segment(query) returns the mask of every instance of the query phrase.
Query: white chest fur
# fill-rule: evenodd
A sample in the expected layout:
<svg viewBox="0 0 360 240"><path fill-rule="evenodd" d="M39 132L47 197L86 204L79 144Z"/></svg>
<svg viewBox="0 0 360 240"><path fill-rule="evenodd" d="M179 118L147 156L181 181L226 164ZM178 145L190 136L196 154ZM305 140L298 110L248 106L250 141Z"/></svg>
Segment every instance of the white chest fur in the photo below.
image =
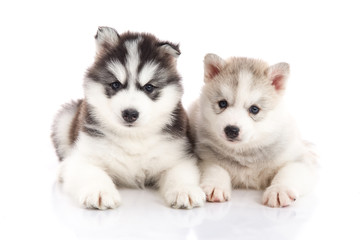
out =
<svg viewBox="0 0 360 240"><path fill-rule="evenodd" d="M133 187L142 187L148 182L157 181L161 172L172 167L184 158L186 154L185 149L185 141L182 139L170 139L164 136L158 135L154 135L146 138L142 137L122 138L108 135L104 138L97 138L89 137L82 133L75 149L81 153L83 161L91 162L105 170L113 179L118 185L123 185Z"/></svg>

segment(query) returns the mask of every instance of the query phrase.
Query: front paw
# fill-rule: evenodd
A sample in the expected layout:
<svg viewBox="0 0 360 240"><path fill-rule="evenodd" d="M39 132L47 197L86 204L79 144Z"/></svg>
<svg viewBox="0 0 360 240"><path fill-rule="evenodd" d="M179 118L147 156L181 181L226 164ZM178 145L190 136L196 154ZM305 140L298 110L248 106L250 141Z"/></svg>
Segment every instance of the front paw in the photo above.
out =
<svg viewBox="0 0 360 240"><path fill-rule="evenodd" d="M88 187L83 189L79 195L78 201L83 207L88 208L104 210L107 209L111 209L115 208L119 206L121 202L121 198L119 193L117 189L113 187L105 188L98 187L92 186L93 187Z"/></svg>
<svg viewBox="0 0 360 240"><path fill-rule="evenodd" d="M170 190L166 192L164 196L166 201L171 207L179 209L191 209L191 208L203 206L203 205L205 201L205 195L201 188L199 187L194 186L190 187L186 187Z"/></svg>
<svg viewBox="0 0 360 240"><path fill-rule="evenodd" d="M294 202L298 197L298 193L292 189L284 185L272 185L266 189L263 195L263 201L262 199L263 204L268 206L271 207L284 207L288 206Z"/></svg>
<svg viewBox="0 0 360 240"><path fill-rule="evenodd" d="M204 191L206 195L206 200L209 202L224 202L230 200L231 196L231 191L232 190L221 187L214 186L212 185L202 184L201 186Z"/></svg>

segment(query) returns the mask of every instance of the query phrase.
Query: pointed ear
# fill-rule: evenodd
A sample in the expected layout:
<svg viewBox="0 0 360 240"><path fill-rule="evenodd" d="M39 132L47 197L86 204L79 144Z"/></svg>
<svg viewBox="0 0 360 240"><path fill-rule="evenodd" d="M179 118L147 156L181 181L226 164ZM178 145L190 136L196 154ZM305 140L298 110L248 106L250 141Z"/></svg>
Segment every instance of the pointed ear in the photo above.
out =
<svg viewBox="0 0 360 240"><path fill-rule="evenodd" d="M97 32L95 36L96 44L96 53L98 54L105 50L114 46L119 42L119 36L116 30L112 28L108 27L99 27Z"/></svg>
<svg viewBox="0 0 360 240"><path fill-rule="evenodd" d="M268 75L270 79L271 83L274 87L276 91L280 93L284 91L286 86L287 81L290 71L290 67L288 63L286 63L282 62L269 67L268 70Z"/></svg>
<svg viewBox="0 0 360 240"><path fill-rule="evenodd" d="M181 53L179 48L179 44L174 44L170 42L166 41L167 42L160 42L158 45L160 49L163 53L168 54L174 57L175 59L179 57Z"/></svg>
<svg viewBox="0 0 360 240"><path fill-rule="evenodd" d="M205 82L211 81L215 76L219 74L220 70L221 71L225 64L225 60L214 54L207 54L204 59L204 78Z"/></svg>

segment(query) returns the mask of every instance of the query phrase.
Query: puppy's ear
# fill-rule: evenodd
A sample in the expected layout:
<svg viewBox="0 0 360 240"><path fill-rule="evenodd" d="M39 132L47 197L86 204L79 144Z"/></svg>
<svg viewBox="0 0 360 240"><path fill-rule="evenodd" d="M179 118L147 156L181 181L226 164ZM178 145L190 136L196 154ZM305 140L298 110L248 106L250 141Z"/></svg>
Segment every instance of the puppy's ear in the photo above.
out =
<svg viewBox="0 0 360 240"><path fill-rule="evenodd" d="M205 82L208 82L212 80L215 76L219 74L220 70L221 71L225 64L225 60L214 54L207 54L204 59L204 78Z"/></svg>
<svg viewBox="0 0 360 240"><path fill-rule="evenodd" d="M112 28L108 27L99 27L97 32L95 36L96 46L96 53L98 54L104 51L105 50L110 48L116 45L119 41L119 36L116 30Z"/></svg>
<svg viewBox="0 0 360 240"><path fill-rule="evenodd" d="M287 81L290 71L290 67L288 63L286 63L282 62L269 67L267 71L268 71L268 76L271 82L271 86L272 84L277 92L282 93L285 89Z"/></svg>
<svg viewBox="0 0 360 240"><path fill-rule="evenodd" d="M179 57L181 53L179 48L179 44L174 44L170 42L166 41L164 42L159 42L158 45L160 49L164 54L168 54L175 58L175 59Z"/></svg>

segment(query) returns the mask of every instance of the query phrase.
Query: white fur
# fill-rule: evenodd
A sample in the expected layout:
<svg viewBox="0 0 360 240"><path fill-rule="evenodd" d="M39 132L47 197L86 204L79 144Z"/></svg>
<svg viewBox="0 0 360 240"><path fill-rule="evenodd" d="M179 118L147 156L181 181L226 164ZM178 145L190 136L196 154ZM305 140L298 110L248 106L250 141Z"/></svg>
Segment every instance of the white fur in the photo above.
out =
<svg viewBox="0 0 360 240"><path fill-rule="evenodd" d="M149 63L144 66L139 74L139 83L143 86L148 83L149 79L151 80L151 79L154 75L158 69L158 64L153 63Z"/></svg>
<svg viewBox="0 0 360 240"><path fill-rule="evenodd" d="M126 70L124 66L117 60L112 60L114 61L109 62L107 66L107 67L112 74L114 74L114 75L117 79L119 81L123 84L125 83L126 77Z"/></svg>
<svg viewBox="0 0 360 240"><path fill-rule="evenodd" d="M190 208L202 205L205 198L205 195L197 185L199 178L198 170L195 166L196 160L188 157L184 154L184 143L181 139L175 142L170 141L166 137L156 136L149 138L146 134L138 136L127 136L119 141L117 136L107 132L107 139L95 139L83 134L79 137L78 143L71 156L62 163L59 177L64 183L64 190L69 194L81 205L85 207L92 207L100 209L113 208L118 206L120 202L120 196L112 179L124 186L129 187L144 187L145 181L152 178L158 179L161 193L165 199L166 203L176 208ZM98 204L101 196L103 204ZM105 203L104 199L106 197L107 205ZM84 199L90 199L85 202Z"/></svg>
<svg viewBox="0 0 360 240"><path fill-rule="evenodd" d="M232 187L240 187L260 189L266 188L263 197L263 203L272 207L279 207L288 206L299 197L310 190L315 181L316 169L315 159L309 146L304 143L297 131L294 122L284 107L281 96L281 88L276 94L268 87L272 84L254 85L253 75L245 69L240 70L237 76L218 75L216 81L211 79L212 75L206 73L211 67L205 67L205 84L203 91L198 101L193 104L190 110L190 123L193 133L196 137L196 152L201 159L200 168L202 173L201 185L207 196L207 201L220 202L230 199ZM263 102L266 115L262 120L254 121L248 109L252 104L259 104L263 96L273 96L275 104L271 109ZM214 103L223 99L210 99L206 93L220 91L229 103L227 109L219 114L214 112ZM228 141L224 132L224 128L229 125L234 125L240 128L240 134L235 141ZM227 84L223 76L238 78L239 84L237 89L232 89L232 84ZM281 69L288 70L288 64L279 64L269 68L278 74L282 74ZM205 65L212 61L221 62L217 57L207 58ZM263 147L276 142L274 149L267 149ZM266 152L263 158L257 158L262 150ZM227 64L232 64L231 59ZM279 70L276 66L281 66Z"/></svg>
<svg viewBox="0 0 360 240"><path fill-rule="evenodd" d="M137 74L137 68L140 62L140 60L138 50L138 44L141 40L141 38L138 38L138 39L130 41L127 41L125 44L126 47L128 52L127 53L128 57L127 59L126 68L129 72L130 77L131 81L135 81L135 78Z"/></svg>

